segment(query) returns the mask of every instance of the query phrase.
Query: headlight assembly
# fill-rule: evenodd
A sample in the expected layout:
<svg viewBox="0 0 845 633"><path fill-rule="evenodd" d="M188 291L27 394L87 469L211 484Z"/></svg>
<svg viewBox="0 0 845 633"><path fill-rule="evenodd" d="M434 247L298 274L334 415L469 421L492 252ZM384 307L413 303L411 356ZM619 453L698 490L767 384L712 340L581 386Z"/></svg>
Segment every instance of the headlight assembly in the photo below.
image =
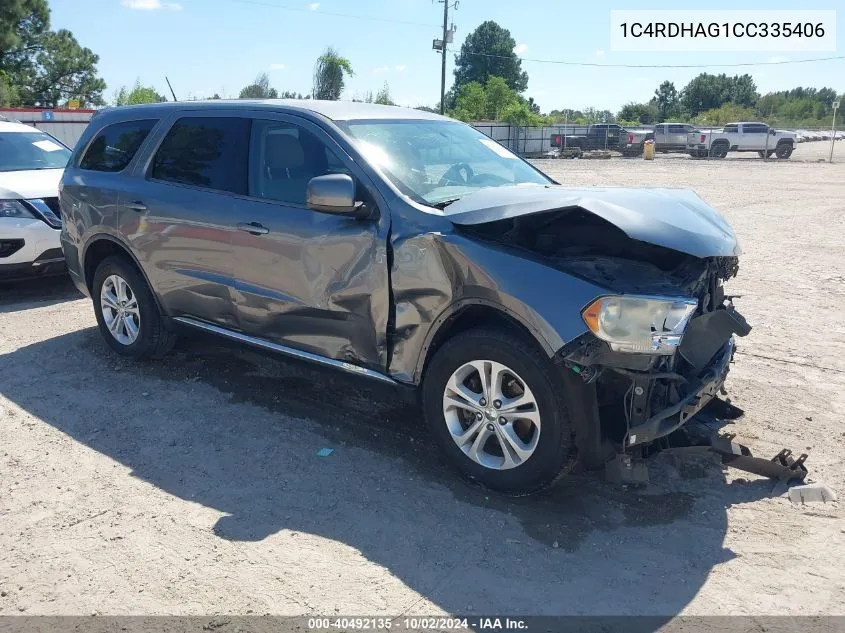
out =
<svg viewBox="0 0 845 633"><path fill-rule="evenodd" d="M594 301L582 311L582 316L589 329L599 338L608 342L612 350L620 352L671 355L679 345L688 323L697 306L695 299L663 297L622 296L605 296Z"/></svg>
<svg viewBox="0 0 845 633"><path fill-rule="evenodd" d="M35 215L22 203L16 200L0 200L0 218L20 218L37 219Z"/></svg>

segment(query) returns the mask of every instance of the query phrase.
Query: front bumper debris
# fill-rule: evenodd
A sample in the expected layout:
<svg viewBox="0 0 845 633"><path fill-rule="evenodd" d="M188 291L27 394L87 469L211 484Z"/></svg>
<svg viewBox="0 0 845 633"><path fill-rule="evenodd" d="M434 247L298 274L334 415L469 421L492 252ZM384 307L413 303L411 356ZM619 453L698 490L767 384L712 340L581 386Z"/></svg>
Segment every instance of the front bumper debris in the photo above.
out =
<svg viewBox="0 0 845 633"><path fill-rule="evenodd" d="M804 464L808 456L807 454L801 454L796 460L792 456L792 451L783 448L775 457L769 459L754 457L748 448L734 441L735 433L721 436L715 436L711 438L710 450L722 457L722 463L734 468L784 482L797 481L803 482L808 472Z"/></svg>
<svg viewBox="0 0 845 633"><path fill-rule="evenodd" d="M629 447L646 444L671 433L679 428L708 404L718 393L724 384L735 348L735 343L731 338L723 347L717 359L688 395L673 405L653 415L643 423L631 427L626 444Z"/></svg>

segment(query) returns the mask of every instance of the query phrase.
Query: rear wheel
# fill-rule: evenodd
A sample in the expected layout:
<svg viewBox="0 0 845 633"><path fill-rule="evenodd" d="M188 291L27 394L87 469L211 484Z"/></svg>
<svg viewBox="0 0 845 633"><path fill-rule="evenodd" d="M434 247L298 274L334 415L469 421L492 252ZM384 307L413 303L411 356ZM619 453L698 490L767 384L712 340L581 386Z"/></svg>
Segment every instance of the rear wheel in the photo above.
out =
<svg viewBox="0 0 845 633"><path fill-rule="evenodd" d="M461 333L439 349L427 369L423 385L423 404L426 419L436 440L453 467L467 478L499 491L515 494L528 494L546 487L571 465L573 450L572 436L556 368L542 351L511 335L500 331L479 329Z"/></svg>
<svg viewBox="0 0 845 633"><path fill-rule="evenodd" d="M787 143L783 143L785 144L778 145L775 151L775 153L778 159L788 159L791 155L794 149L792 145Z"/></svg>
<svg viewBox="0 0 845 633"><path fill-rule="evenodd" d="M725 143L716 143L711 146L710 151L710 156L715 158L719 158L721 159L727 157L729 146Z"/></svg>
<svg viewBox="0 0 845 633"><path fill-rule="evenodd" d="M176 336L166 328L151 292L143 276L125 257L117 255L106 258L100 263L95 272L92 289L92 296L96 317L100 331L109 346L120 355L138 359L161 356L170 351Z"/></svg>

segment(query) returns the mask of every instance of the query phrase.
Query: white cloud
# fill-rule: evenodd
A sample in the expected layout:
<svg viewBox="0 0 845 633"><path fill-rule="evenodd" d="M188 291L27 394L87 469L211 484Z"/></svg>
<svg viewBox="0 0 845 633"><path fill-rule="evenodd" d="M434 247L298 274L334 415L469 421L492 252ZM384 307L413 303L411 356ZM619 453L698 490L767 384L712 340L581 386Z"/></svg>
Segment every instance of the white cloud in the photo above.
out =
<svg viewBox="0 0 845 633"><path fill-rule="evenodd" d="M382 66L380 67L374 68L372 71L373 74L380 74L385 73L389 71L389 67L387 66Z"/></svg>
<svg viewBox="0 0 845 633"><path fill-rule="evenodd" d="M406 70L406 66L404 65L397 65L395 68L395 70L399 72L404 72L402 71Z"/></svg>
<svg viewBox="0 0 845 633"><path fill-rule="evenodd" d="M315 3L310 3L308 4L308 8L312 11L316 11L320 8L320 3L318 2L313 2Z"/></svg>
<svg viewBox="0 0 845 633"><path fill-rule="evenodd" d="M269 65L269 70L273 71L277 70L281 70L285 69L285 64L281 63L273 63Z"/></svg>
<svg viewBox="0 0 845 633"><path fill-rule="evenodd" d="M163 2L160 0L123 0L122 5L130 9L137 10L159 10L164 9L168 10L179 11L183 8L181 4L169 2Z"/></svg>
<svg viewBox="0 0 845 633"><path fill-rule="evenodd" d="M600 49L596 51L595 56L598 58L603 58L605 55L605 51Z"/></svg>
<svg viewBox="0 0 845 633"><path fill-rule="evenodd" d="M513 52L518 55L522 54L528 50L528 45L523 43L524 44L519 44L514 47Z"/></svg>

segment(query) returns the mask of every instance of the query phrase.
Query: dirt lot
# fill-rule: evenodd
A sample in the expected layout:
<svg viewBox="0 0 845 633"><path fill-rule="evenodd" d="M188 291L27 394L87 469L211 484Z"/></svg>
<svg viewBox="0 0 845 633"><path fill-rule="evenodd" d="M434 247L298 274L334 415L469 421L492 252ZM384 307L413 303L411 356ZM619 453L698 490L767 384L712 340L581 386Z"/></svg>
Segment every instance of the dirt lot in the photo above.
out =
<svg viewBox="0 0 845 633"><path fill-rule="evenodd" d="M845 519L841 502L794 506L769 481L723 469L714 458L682 462L663 454L650 465L653 482L644 492L627 491L590 476L576 478L537 498L505 499L465 486L448 471L431 445L417 413L386 388L230 347L204 336L183 341L167 361L132 365L111 355L96 330L91 306L65 281L0 289L0 614L408 614L508 612L514 614L845 614ZM739 276L729 287L755 330L742 342L728 385L735 403L748 411L734 429L758 455L772 456L783 446L808 453L811 478L845 492L845 320L845 164L735 159L715 162L661 156L657 161L627 160L538 162L566 185L689 186L728 216L745 248ZM795 158L812 160L808 143L797 150ZM316 456L324 446L335 450L329 457Z"/></svg>

